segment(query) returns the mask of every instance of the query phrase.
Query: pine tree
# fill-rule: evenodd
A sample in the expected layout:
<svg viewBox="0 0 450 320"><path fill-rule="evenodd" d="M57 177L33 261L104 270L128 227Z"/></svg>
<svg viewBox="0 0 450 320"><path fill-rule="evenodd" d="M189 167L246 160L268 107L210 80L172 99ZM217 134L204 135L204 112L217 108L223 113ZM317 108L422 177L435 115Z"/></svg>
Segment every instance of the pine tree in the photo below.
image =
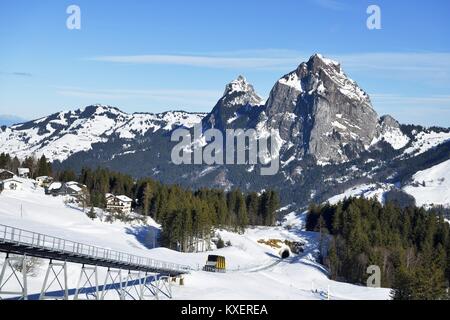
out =
<svg viewBox="0 0 450 320"><path fill-rule="evenodd" d="M245 201L243 195L239 192L236 206L237 218L237 222L238 232L243 233L248 224L248 219L246 206Z"/></svg>
<svg viewBox="0 0 450 320"><path fill-rule="evenodd" d="M51 165L47 160L45 156L46 155L42 155L38 162L36 176L51 176L52 174L52 170Z"/></svg>
<svg viewBox="0 0 450 320"><path fill-rule="evenodd" d="M143 216L144 214L146 216L150 214L151 204L153 197L153 189L150 183L146 183L144 189L142 203L143 209L142 207L143 212Z"/></svg>
<svg viewBox="0 0 450 320"><path fill-rule="evenodd" d="M403 268L399 270L398 269L395 279L391 293L391 298L394 300L413 300L413 290L414 276L409 272Z"/></svg>
<svg viewBox="0 0 450 320"><path fill-rule="evenodd" d="M247 211L250 225L257 225L258 223L259 202L259 199L257 193L253 192L247 196L247 202L246 200L247 207Z"/></svg>
<svg viewBox="0 0 450 320"><path fill-rule="evenodd" d="M87 216L91 219L94 220L97 216L95 212L94 207L91 207L88 213L87 212Z"/></svg>

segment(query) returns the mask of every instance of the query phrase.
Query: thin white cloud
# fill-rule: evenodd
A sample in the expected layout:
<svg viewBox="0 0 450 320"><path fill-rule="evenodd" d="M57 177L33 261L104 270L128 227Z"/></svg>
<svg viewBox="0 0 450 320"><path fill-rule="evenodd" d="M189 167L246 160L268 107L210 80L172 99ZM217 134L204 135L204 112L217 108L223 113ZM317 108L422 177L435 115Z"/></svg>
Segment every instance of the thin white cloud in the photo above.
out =
<svg viewBox="0 0 450 320"><path fill-rule="evenodd" d="M379 114L389 114L404 123L408 123L421 124L427 126L435 125L445 127L450 127L450 95L411 96L392 94L372 94L371 96L373 105Z"/></svg>
<svg viewBox="0 0 450 320"><path fill-rule="evenodd" d="M104 56L92 58L89 60L118 63L139 64L172 65L180 65L197 67L235 69L239 68L254 69L264 69L281 67L286 66L287 62L288 62L286 57L240 57L218 56L212 56L178 55L133 55L129 56ZM293 60L289 60L290 62L294 62Z"/></svg>
<svg viewBox="0 0 450 320"><path fill-rule="evenodd" d="M101 100L107 100L111 101L137 99L145 99L149 101L149 103L156 101L165 103L168 105L176 103L181 103L185 106L210 107L219 99L221 94L219 91L211 90L189 90L167 89L136 90L122 89L89 89L74 87L57 87L56 90L57 94L64 96Z"/></svg>
<svg viewBox="0 0 450 320"><path fill-rule="evenodd" d="M88 59L90 60L114 63L131 64L174 65L207 68L215 68L245 70L281 70L286 72L293 69L302 62L307 60L311 54L290 50L263 49L259 50L236 51L195 55L196 54L165 55L161 54L110 56L101 56ZM331 54L323 54L328 57L341 62L344 70L352 72L359 71L377 72L382 75L389 76L388 72L381 74L380 71L398 71L407 72L408 79L412 73L416 73L416 77L423 75L450 79L450 52L431 52L417 53L381 52L379 53Z"/></svg>
<svg viewBox="0 0 450 320"><path fill-rule="evenodd" d="M419 53L413 52L409 53L387 52L382 53L364 53L352 54L336 55L332 57L341 62L345 68L350 68L354 70L386 70L409 71L429 71L438 72L442 71L446 72L450 72L450 52L445 52L441 53L433 52Z"/></svg>
<svg viewBox="0 0 450 320"><path fill-rule="evenodd" d="M392 94L370 94L372 100L384 105L395 105L399 107L418 106L425 107L429 106L436 107L442 107L446 109L450 110L450 95L438 95L424 96L419 97L417 96L407 96Z"/></svg>

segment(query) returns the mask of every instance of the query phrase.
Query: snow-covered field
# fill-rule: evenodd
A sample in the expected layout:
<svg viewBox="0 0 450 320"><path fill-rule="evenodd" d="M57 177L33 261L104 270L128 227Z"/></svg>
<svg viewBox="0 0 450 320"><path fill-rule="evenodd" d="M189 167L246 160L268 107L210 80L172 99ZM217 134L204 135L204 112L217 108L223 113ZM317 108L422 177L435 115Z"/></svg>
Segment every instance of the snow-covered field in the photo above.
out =
<svg viewBox="0 0 450 320"><path fill-rule="evenodd" d="M417 134L416 139L411 146L406 149L403 154L405 155L416 156L426 152L427 151L438 146L439 145L444 143L450 140L450 133L444 132L436 132L433 131L429 132L421 132Z"/></svg>
<svg viewBox="0 0 450 320"><path fill-rule="evenodd" d="M394 185L382 183L372 183L368 184L364 184L353 187L340 194L334 196L327 201L331 204L336 204L346 198L355 197L362 197L367 199L376 198L380 203L384 203L384 194L388 191L392 189Z"/></svg>
<svg viewBox="0 0 450 320"><path fill-rule="evenodd" d="M108 223L90 219L79 209L66 205L63 198L46 196L42 188L35 188L29 180L24 180L23 190L13 191L5 191L0 194L0 224L8 225L84 243L104 247L137 255L188 265L195 270L185 276L185 286L174 285L173 290L173 299L327 299L329 289L331 299L389 299L389 289L376 289L342 283L329 280L325 269L314 261L318 239L316 234L302 231L304 215L293 213L289 214L283 224L277 227L261 227L249 229L242 235L222 230L217 231L225 241L230 241L232 245L223 249L200 253L180 253L164 248L149 249L143 244L148 228L160 228L154 221L148 220L149 226L138 224L131 225L120 222ZM279 251L257 241L269 239L298 241L306 243L304 253L281 261L279 257ZM226 257L228 272L224 274L208 273L200 270L209 255L216 253ZM28 288L30 294L40 292L48 261L42 260L34 275L29 278ZM68 267L68 283L70 288L76 288L81 266L70 263ZM105 268L99 268L100 285L107 274ZM106 297L112 299L117 298L112 295Z"/></svg>
<svg viewBox="0 0 450 320"><path fill-rule="evenodd" d="M417 172L413 177L411 183L403 189L406 192L413 196L416 200L416 204L420 206L441 205L450 207L450 159L437 165L425 170Z"/></svg>

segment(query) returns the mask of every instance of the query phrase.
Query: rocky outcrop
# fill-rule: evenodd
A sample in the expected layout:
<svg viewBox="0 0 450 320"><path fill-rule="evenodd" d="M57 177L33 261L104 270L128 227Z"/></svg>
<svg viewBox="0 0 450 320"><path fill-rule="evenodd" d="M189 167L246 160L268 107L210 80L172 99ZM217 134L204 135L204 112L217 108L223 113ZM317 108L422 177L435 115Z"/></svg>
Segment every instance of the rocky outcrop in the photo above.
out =
<svg viewBox="0 0 450 320"><path fill-rule="evenodd" d="M368 148L373 140L377 135L378 116L372 107L369 97L361 88L342 71L340 64L316 54L311 57L308 62L302 63L297 69L281 78L275 85L266 104L267 123L270 128L279 130L281 138L288 143L287 147L296 148L297 156L301 157L307 154L314 156L319 162L341 162L353 158Z"/></svg>
<svg viewBox="0 0 450 320"><path fill-rule="evenodd" d="M398 121L393 118L393 117L389 115L385 115L380 118L379 123L377 130L377 136L371 144L374 144L380 141L384 141L390 144L395 151L404 147L408 144L410 140L408 136L407 136L401 131L401 127Z"/></svg>
<svg viewBox="0 0 450 320"><path fill-rule="evenodd" d="M254 88L243 76L239 76L238 78L227 84L224 93L211 112L203 121L203 126L205 129L210 128L215 128L220 130L224 130L228 128L245 127L249 126L249 121L252 117L260 109L253 109L262 104L263 100L256 92Z"/></svg>

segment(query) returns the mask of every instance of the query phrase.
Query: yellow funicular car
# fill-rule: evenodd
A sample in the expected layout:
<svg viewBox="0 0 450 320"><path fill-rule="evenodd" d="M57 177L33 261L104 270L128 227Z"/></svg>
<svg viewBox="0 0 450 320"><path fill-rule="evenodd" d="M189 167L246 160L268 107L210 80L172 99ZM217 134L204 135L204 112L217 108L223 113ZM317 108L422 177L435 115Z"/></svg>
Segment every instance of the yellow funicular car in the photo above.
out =
<svg viewBox="0 0 450 320"><path fill-rule="evenodd" d="M225 257L216 255L209 255L206 264L203 268L203 271L212 272L218 272L225 273L226 271L226 266Z"/></svg>

